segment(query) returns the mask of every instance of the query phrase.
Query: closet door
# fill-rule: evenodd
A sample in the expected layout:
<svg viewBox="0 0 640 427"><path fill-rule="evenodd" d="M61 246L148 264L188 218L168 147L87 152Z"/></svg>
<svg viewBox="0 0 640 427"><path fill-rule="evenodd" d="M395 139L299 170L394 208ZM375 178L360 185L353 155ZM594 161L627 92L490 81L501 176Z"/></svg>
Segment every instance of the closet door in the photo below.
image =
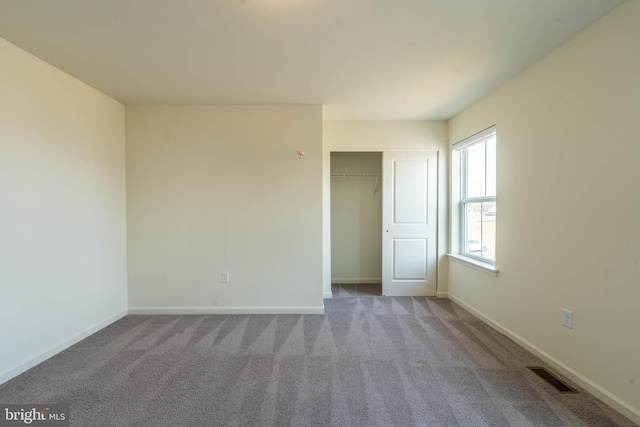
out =
<svg viewBox="0 0 640 427"><path fill-rule="evenodd" d="M389 296L436 296L437 226L437 151L415 151L413 152L383 152L383 264L382 268L383 284L383 294Z"/></svg>

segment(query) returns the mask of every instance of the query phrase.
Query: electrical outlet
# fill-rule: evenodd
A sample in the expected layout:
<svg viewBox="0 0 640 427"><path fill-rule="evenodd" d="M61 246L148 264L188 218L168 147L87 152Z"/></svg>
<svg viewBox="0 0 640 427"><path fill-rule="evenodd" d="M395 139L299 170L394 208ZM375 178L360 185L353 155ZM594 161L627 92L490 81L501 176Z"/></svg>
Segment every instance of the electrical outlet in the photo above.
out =
<svg viewBox="0 0 640 427"><path fill-rule="evenodd" d="M221 277L222 284L223 283L229 283L229 272L222 272Z"/></svg>
<svg viewBox="0 0 640 427"><path fill-rule="evenodd" d="M573 325L573 315L572 311L566 309L562 309L562 325L568 328L572 329Z"/></svg>

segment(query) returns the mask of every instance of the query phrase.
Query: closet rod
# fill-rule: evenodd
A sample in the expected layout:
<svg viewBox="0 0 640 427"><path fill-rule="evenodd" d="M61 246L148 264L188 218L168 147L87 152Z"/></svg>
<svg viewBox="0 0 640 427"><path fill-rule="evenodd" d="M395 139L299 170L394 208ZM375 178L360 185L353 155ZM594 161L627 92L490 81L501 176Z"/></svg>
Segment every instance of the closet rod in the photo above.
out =
<svg viewBox="0 0 640 427"><path fill-rule="evenodd" d="M331 173L331 177L373 177L377 178L381 175L380 174L368 173Z"/></svg>
<svg viewBox="0 0 640 427"><path fill-rule="evenodd" d="M377 188L379 180L381 174L367 173L331 173L331 177L351 177L376 178L373 195L375 196L377 192Z"/></svg>

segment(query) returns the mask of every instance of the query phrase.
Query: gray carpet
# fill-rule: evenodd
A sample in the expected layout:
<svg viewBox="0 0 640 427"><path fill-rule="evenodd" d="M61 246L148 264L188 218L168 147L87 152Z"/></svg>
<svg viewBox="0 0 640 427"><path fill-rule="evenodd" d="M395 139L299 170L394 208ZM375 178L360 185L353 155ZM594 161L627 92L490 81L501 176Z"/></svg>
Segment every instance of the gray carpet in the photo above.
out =
<svg viewBox="0 0 640 427"><path fill-rule="evenodd" d="M338 298L325 301L327 315L128 316L1 386L0 403L70 403L71 425L76 426L470 426L628 426L635 425L586 393L562 396L524 367L544 363L447 300L432 298L358 296L357 288L335 287Z"/></svg>

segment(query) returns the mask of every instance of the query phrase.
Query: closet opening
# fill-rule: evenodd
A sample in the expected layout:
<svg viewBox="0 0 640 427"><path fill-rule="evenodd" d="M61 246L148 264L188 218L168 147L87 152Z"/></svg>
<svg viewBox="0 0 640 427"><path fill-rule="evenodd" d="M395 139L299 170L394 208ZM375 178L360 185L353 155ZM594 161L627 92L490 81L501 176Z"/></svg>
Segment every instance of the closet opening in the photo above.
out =
<svg viewBox="0 0 640 427"><path fill-rule="evenodd" d="M330 160L331 181L331 284L333 297L366 296L382 296L382 189L383 185L382 172L382 152L332 152Z"/></svg>

